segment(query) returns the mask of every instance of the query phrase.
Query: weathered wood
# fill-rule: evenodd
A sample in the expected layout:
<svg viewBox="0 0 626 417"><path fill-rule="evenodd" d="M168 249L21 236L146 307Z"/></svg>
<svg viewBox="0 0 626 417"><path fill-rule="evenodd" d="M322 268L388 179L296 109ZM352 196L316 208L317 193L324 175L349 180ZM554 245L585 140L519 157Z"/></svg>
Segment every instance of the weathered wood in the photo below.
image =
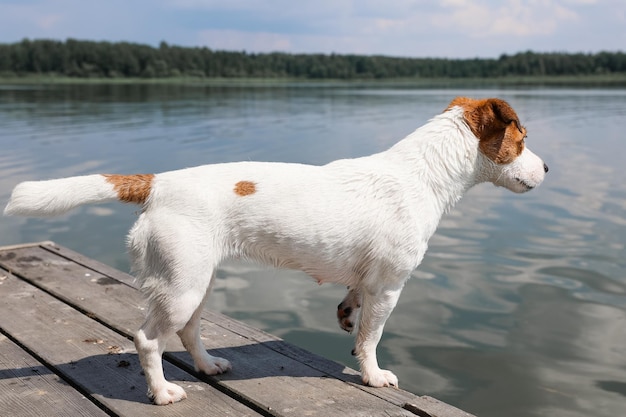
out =
<svg viewBox="0 0 626 417"><path fill-rule="evenodd" d="M65 416L88 417L106 417L107 414L52 372L40 362L19 347L5 336L0 334L0 415L15 417L38 417L42 416L57 417Z"/></svg>
<svg viewBox="0 0 626 417"><path fill-rule="evenodd" d="M169 364L165 364L165 371L171 380L180 384L191 394L187 400L167 407L155 407L146 399L144 378L132 342L126 338L98 323L48 294L9 274L2 282L3 301L0 305L0 317L9 318L1 321L2 329L30 350L47 365L54 367L66 380L71 380L79 390L89 395L95 403L99 403L115 414L125 416L153 415L172 416L204 415L223 416L260 415L230 397L200 382L196 378Z"/></svg>
<svg viewBox="0 0 626 417"><path fill-rule="evenodd" d="M289 344L274 336L215 312L205 311L202 323L202 337L211 354L225 357L233 362L233 371L218 377L197 376L231 396L252 405L267 415L284 416L317 415L321 416L342 414L348 416L402 415L406 416L457 417L470 415L429 397L422 397L397 389L374 389L362 385L356 371ZM133 277L65 248L49 243L38 245L0 250L0 266L13 271L23 279L83 313L85 317L103 323L126 338L130 337L143 321L145 304L135 286ZM191 359L177 340L172 340L165 358L194 375ZM146 385L143 381L136 384L141 386L142 395ZM190 391L190 398L197 394Z"/></svg>

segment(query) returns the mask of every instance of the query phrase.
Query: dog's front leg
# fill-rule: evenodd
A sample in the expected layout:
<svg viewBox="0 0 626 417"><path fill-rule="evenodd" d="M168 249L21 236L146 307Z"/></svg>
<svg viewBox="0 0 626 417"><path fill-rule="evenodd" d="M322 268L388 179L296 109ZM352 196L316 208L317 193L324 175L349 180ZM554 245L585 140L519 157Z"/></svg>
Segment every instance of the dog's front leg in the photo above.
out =
<svg viewBox="0 0 626 417"><path fill-rule="evenodd" d="M398 379L393 373L387 370L380 369L376 357L376 347L382 335L384 325L398 301L399 296L403 287L403 283L396 286L380 288L373 292L367 289L362 289L362 309L356 343L355 352L360 365L362 381L367 385L375 387L398 386Z"/></svg>

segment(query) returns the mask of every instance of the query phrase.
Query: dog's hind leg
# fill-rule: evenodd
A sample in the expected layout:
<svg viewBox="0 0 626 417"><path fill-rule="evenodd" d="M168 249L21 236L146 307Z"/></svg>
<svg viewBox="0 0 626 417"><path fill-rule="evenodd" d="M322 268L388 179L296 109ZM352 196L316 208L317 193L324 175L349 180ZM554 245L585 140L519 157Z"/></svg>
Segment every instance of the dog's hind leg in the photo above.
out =
<svg viewBox="0 0 626 417"><path fill-rule="evenodd" d="M399 296L403 287L403 283L392 286L378 288L374 291L368 288L362 288L362 308L357 336L355 352L360 365L362 381L367 385L375 387L398 386L398 379L391 371L380 369L376 357L376 349L382 335L384 325L398 301Z"/></svg>
<svg viewBox="0 0 626 417"><path fill-rule="evenodd" d="M151 294L147 319L135 336L134 340L142 367L144 371L148 386L148 394L153 400L155 404L162 405L177 402L187 397L182 387L167 381L164 376L162 362L162 354L170 337L186 328L189 323L199 323L199 319L202 302L205 298L206 290L192 287L178 294L173 291L161 291L157 294ZM197 351L197 346L192 345Z"/></svg>
<svg viewBox="0 0 626 417"><path fill-rule="evenodd" d="M361 290L357 287L352 287L339 305L337 307L337 317L340 327L344 330L350 333L352 332L357 322L358 315L361 304Z"/></svg>
<svg viewBox="0 0 626 417"><path fill-rule="evenodd" d="M134 341L147 382L149 393L156 404L167 404L182 400L186 395L182 388L165 380L161 358L167 342L174 334L178 334L186 348L190 353L198 370L208 373L216 373L215 367L223 371L230 367L227 361L210 357L203 348L200 339L200 319L202 307L210 289L214 268L222 258L220 248L210 247L210 241L203 240L202 235L205 231L188 222L188 217L174 215L168 211L156 211L143 213L129 234L128 243L134 267L149 302L146 321L136 334ZM193 244L184 242L203 242L203 244Z"/></svg>
<svg viewBox="0 0 626 417"><path fill-rule="evenodd" d="M197 308L190 319L182 330L178 331L178 335L182 343L193 359L196 371L202 372L207 375L221 374L231 369L231 365L228 360L210 355L206 351L201 340L200 333L200 328L201 314L206 300L209 296L215 275L214 273L209 287L202 302Z"/></svg>
<svg viewBox="0 0 626 417"><path fill-rule="evenodd" d="M149 310L149 314L147 319L135 335L134 341L139 357L141 365L145 375L148 387L148 396L158 405L164 405L176 402L186 398L186 394L182 387L166 381L163 371L162 360L162 355L165 349L167 341L176 331L172 323L163 321L162 313L156 312L157 308L151 306Z"/></svg>

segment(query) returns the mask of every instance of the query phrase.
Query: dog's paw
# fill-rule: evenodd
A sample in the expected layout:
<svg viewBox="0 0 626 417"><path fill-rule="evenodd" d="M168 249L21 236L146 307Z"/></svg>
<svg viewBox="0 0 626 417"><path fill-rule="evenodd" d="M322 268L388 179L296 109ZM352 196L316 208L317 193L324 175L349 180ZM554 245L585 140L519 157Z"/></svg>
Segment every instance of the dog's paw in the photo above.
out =
<svg viewBox="0 0 626 417"><path fill-rule="evenodd" d="M167 382L162 387L148 394L156 405L165 405L177 402L187 398L187 396L183 388L175 384Z"/></svg>
<svg viewBox="0 0 626 417"><path fill-rule="evenodd" d="M229 361L223 358L206 355L209 356L196 364L196 371L201 372L207 375L215 375L224 373L232 369L232 367Z"/></svg>
<svg viewBox="0 0 626 417"><path fill-rule="evenodd" d="M362 372L362 380L364 384L374 387L398 387L398 378L390 371L377 368L378 369L368 372Z"/></svg>

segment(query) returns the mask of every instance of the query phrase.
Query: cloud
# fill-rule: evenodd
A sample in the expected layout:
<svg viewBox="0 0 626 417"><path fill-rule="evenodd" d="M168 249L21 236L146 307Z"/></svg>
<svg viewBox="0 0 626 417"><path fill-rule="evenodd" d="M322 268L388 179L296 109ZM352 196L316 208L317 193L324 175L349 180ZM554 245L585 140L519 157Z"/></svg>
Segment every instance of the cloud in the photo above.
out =
<svg viewBox="0 0 626 417"><path fill-rule="evenodd" d="M91 2L75 0L0 1L0 42L14 42L26 38L71 38L116 41L120 40L158 45L161 40L181 46L207 46L213 49L245 50L251 52L279 51L297 53L331 53L382 54L396 56L485 57L531 49L539 51L590 51L623 49L626 41L626 3L622 0L389 0L302 0L296 4L291 0L155 0Z"/></svg>
<svg viewBox="0 0 626 417"><path fill-rule="evenodd" d="M452 13L439 14L435 17L434 24L439 27L460 32L467 36L480 38L496 36L533 37L551 35L557 31L561 24L579 20L579 15L571 9L551 0L508 0L500 3L495 7L485 1L455 0L442 0L441 5Z"/></svg>
<svg viewBox="0 0 626 417"><path fill-rule="evenodd" d="M295 8L290 0L261 0L257 1L233 0L228 2L213 0L168 0L168 6L180 10L193 10L206 13L218 13L221 20L220 29L251 31L255 29L236 26L243 16L253 16L257 25L265 23L264 33L274 32L286 34L292 32L279 30L284 26L291 27L296 26L310 35L323 33L329 35L352 33L356 35L372 33L383 34L400 30L410 33L421 31L415 29L433 27L446 29L474 36L510 35L517 36L528 36L554 33L560 23L579 19L578 14L569 6L592 5L596 0L507 0L503 1L485 0L441 0L437 3L412 0L390 0L383 2L376 0L319 0L315 2L302 1ZM216 20L207 15L207 24L212 24ZM233 27L224 27L230 23ZM285 24L292 21L296 24Z"/></svg>
<svg viewBox="0 0 626 417"><path fill-rule="evenodd" d="M197 32L196 40L202 44L215 49L231 49L264 52L275 51L298 52L325 52L378 54L405 56L477 56L494 55L485 48L496 49L498 54L515 45L523 45L520 49L530 49L537 40L558 36L581 22L580 8L592 5L595 0L442 0L435 2L408 0L390 0L384 3L372 0L322 0L300 3L298 7L290 7L290 3L284 0L248 2L244 0L225 2L210 0L170 0L169 5L181 9L203 11L212 15L204 27ZM552 49L564 50L568 48L556 47Z"/></svg>

